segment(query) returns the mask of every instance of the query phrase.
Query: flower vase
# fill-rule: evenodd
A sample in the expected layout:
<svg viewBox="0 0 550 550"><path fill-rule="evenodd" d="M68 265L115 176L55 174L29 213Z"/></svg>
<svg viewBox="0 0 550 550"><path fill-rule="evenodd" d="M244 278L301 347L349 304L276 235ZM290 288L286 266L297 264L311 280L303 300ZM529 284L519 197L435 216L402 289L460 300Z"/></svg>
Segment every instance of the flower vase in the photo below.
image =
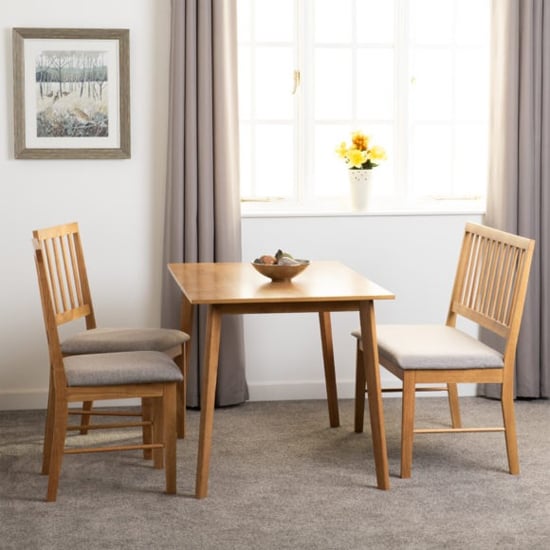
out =
<svg viewBox="0 0 550 550"><path fill-rule="evenodd" d="M371 192L372 180L372 169L348 169L350 185L351 208L355 211L364 211L367 209Z"/></svg>

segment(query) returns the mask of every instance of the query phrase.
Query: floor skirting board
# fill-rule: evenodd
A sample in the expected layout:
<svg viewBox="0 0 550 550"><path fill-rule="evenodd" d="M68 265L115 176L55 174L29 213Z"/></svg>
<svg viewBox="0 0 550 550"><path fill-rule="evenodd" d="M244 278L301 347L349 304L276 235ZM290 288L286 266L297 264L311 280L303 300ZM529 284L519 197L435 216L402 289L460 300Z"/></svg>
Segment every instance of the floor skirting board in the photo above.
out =
<svg viewBox="0 0 550 550"><path fill-rule="evenodd" d="M280 401L314 399L326 399L326 394L324 381L317 381L265 382L259 383L249 382L250 401ZM45 409L47 405L47 390L25 390L5 392L0 392L0 410L24 410ZM354 395L354 381L338 381L338 397L342 399L352 399ZM474 383L459 385L459 395L464 396L476 396ZM426 392L418 395L422 397L427 396L431 397L445 395L441 392ZM398 380L387 383L382 379L383 387L398 387ZM385 396L389 398L400 397L400 393L392 393ZM111 401L108 405L117 406L117 401Z"/></svg>

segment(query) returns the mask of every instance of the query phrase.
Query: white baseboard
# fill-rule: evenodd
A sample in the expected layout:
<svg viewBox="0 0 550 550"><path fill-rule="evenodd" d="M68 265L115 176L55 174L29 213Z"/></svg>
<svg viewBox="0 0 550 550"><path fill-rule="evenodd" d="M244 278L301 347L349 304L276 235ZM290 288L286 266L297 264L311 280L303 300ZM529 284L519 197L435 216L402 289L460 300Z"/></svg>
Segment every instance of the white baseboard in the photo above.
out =
<svg viewBox="0 0 550 550"><path fill-rule="evenodd" d="M298 382L264 383L249 383L250 401L277 401L315 399L326 399L326 393L324 381L300 381ZM46 409L47 403L47 392L42 390L0 392L0 410L21 410ZM337 382L338 397L342 399L354 399L354 380ZM475 396L475 384L464 384L459 386L459 395L464 396ZM109 406L128 406L128 400L122 401L108 401ZM421 396L444 396L444 392L427 392ZM383 381L385 387L398 387L398 383L392 382L387 383ZM389 396L400 397L399 393L386 395ZM138 406L139 400L134 400Z"/></svg>
<svg viewBox="0 0 550 550"><path fill-rule="evenodd" d="M0 410L23 410L46 409L47 405L47 391L43 390L23 390L19 391L0 392Z"/></svg>
<svg viewBox="0 0 550 550"><path fill-rule="evenodd" d="M248 382L250 401L278 401L312 399L326 399L326 391L324 381L302 381L298 382L274 383L258 383ZM354 380L348 381L341 381L337 383L337 387L338 397L342 399L354 399ZM476 396L476 384L461 384L459 387L459 396ZM446 396L446 392L437 392L427 392L418 394L419 397L427 397ZM382 381L383 386L389 388L396 388L400 387L398 381ZM385 397L400 397L400 392L385 394Z"/></svg>

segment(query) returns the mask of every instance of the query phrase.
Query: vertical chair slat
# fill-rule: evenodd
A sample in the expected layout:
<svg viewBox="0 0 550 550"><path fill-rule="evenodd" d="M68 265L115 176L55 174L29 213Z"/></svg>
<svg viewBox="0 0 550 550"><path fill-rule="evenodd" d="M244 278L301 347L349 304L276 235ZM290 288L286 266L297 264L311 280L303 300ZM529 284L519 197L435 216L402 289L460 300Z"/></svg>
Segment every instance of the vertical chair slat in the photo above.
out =
<svg viewBox="0 0 550 550"><path fill-rule="evenodd" d="M67 311L70 307L69 301L67 295L66 284L66 280L64 276L63 266L62 259L63 255L61 238L57 236L57 238L53 240L54 246L54 258L57 277L59 285L59 290L61 298L62 308L62 312Z"/></svg>
<svg viewBox="0 0 550 550"><path fill-rule="evenodd" d="M49 276L49 283L53 296L53 304L56 315L62 313L63 309L59 286L60 283L55 265L55 242L53 239L50 241L44 241L44 250L47 261L47 269Z"/></svg>
<svg viewBox="0 0 550 550"><path fill-rule="evenodd" d="M504 251L501 243L495 242L495 254L494 263L492 271L491 294L491 300L486 314L491 318L495 318L495 313L498 301L498 293L502 278L502 269L504 257Z"/></svg>
<svg viewBox="0 0 550 550"><path fill-rule="evenodd" d="M77 238L76 234L71 234L69 241L70 255L71 259L72 271L74 275L73 279L75 283L75 289L79 306L84 305L84 299L81 285L80 280L81 280L81 276L78 263L77 255L76 246L75 242Z"/></svg>
<svg viewBox="0 0 550 550"><path fill-rule="evenodd" d="M64 238L60 238L61 254L62 254L64 278L66 282L68 296L67 298L72 310L77 307L77 303L75 297L74 281L75 279L70 261L70 254L69 247L70 237L69 235Z"/></svg>
<svg viewBox="0 0 550 550"><path fill-rule="evenodd" d="M510 249L510 252L508 260L508 269L506 275L506 280L504 286L504 293L500 318L503 324L509 324L509 320L511 315L511 305L517 292L517 282L515 276L519 259L520 250L514 247Z"/></svg>
<svg viewBox="0 0 550 550"><path fill-rule="evenodd" d="M490 310L488 312L491 317L495 319L499 318L498 312L502 297L502 288L498 285L498 281L503 280L503 272L507 256L506 246L499 246L497 252L497 261L495 267L493 284L495 285L492 297L492 302Z"/></svg>

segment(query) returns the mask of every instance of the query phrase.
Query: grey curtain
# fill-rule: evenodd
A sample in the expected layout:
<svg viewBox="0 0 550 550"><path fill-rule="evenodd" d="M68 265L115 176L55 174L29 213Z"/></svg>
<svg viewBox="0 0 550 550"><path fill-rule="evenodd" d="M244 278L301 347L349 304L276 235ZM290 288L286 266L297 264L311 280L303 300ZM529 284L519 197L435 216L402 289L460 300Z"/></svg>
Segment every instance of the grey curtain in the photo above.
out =
<svg viewBox="0 0 550 550"><path fill-rule="evenodd" d="M171 29L169 127L163 264L174 262L192 262L241 261L241 231L240 218L236 38L236 0L171 0ZM239 404L248 399L248 390L245 375L244 345L242 319L236 315L223 318L216 406ZM201 364L203 359L205 312L201 306L197 310L194 326L189 382L188 406L200 407ZM167 327L180 327L181 293L165 269L162 293L162 324Z"/></svg>
<svg viewBox="0 0 550 550"><path fill-rule="evenodd" d="M518 347L516 368L516 393L518 397L533 398L550 396L550 3L546 0L493 0L491 127L490 169L487 208L485 222L489 225L536 239L536 249ZM481 386L481 393L490 397L497 397L494 386Z"/></svg>

